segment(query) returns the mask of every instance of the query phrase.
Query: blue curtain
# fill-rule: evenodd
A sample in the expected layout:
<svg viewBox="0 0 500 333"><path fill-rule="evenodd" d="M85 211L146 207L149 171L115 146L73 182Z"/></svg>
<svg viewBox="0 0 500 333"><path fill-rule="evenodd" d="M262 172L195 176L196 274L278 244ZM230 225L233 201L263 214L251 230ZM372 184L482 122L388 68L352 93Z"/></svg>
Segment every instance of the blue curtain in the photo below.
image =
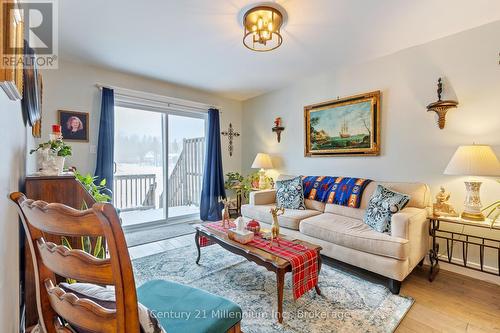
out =
<svg viewBox="0 0 500 333"><path fill-rule="evenodd" d="M114 154L114 91L111 89L103 87L102 92L101 110L99 130L95 176L97 176L96 183L99 183L102 179L106 179L106 186L112 193L113 189L113 176Z"/></svg>
<svg viewBox="0 0 500 333"><path fill-rule="evenodd" d="M222 219L222 206L219 202L220 199L226 197L224 186L224 180L221 149L220 130L219 111L216 109L209 109L208 114L208 128L204 169L200 208L200 218L204 221L216 221Z"/></svg>

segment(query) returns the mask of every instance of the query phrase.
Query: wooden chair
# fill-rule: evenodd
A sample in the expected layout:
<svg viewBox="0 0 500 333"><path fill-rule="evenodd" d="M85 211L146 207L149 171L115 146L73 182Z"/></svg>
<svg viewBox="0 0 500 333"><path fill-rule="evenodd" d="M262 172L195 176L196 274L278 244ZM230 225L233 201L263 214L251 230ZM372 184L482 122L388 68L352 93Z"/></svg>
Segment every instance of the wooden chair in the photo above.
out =
<svg viewBox="0 0 500 333"><path fill-rule="evenodd" d="M36 285L36 299L40 325L43 331L50 333L67 333L71 331L62 325L61 318L72 326L95 332L124 333L139 332L138 300L131 263L124 236L115 208L110 204L94 204L91 209L80 211L61 204L29 200L22 193L16 192L9 196L16 203L28 240L28 244L32 254ZM102 285L111 285L115 287L116 309L108 309L86 298L79 298L74 294L65 291L56 284L56 275L84 282ZM106 239L109 257L101 260L80 250L73 250L44 240L44 234L75 237L85 235L93 237L102 236ZM217 298L217 305L223 300L234 310L234 303L217 296L199 290L192 292L195 288L184 286L181 288L190 288L192 295ZM232 333L240 332L241 315L237 321L223 330ZM156 281L156 287L168 287L168 281ZM160 319L161 324L171 333L167 325ZM148 294L147 290L142 290L142 294ZM235 310L241 314L241 309ZM230 325L227 321L223 325ZM188 328L184 332L192 331ZM145 305L149 307L146 303L140 300Z"/></svg>

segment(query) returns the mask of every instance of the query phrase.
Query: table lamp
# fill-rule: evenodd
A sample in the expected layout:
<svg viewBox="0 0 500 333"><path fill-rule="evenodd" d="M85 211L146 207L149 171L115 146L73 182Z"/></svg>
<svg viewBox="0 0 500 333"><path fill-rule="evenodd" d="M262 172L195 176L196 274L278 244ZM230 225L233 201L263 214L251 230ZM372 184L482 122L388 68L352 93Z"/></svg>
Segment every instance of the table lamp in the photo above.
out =
<svg viewBox="0 0 500 333"><path fill-rule="evenodd" d="M259 188L264 190L265 186L265 169L270 169L273 167L272 164L271 159L269 155L264 153L258 153L255 158L252 164L251 168L258 168L260 169L259 174Z"/></svg>
<svg viewBox="0 0 500 333"><path fill-rule="evenodd" d="M472 177L477 176L496 176L500 175L500 164L495 154L489 145L473 145L459 146L445 169L444 174L449 175L460 175ZM464 219L478 221L484 221L486 217L481 213L480 188L482 182L472 178L465 181L466 193L466 197L464 203L464 210L461 216Z"/></svg>

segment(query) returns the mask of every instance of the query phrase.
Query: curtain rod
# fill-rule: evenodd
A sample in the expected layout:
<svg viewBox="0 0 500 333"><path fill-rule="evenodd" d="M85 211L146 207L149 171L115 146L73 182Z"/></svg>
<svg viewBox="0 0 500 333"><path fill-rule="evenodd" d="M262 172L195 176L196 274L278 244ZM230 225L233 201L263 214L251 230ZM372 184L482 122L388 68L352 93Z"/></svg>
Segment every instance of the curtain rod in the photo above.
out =
<svg viewBox="0 0 500 333"><path fill-rule="evenodd" d="M113 89L116 94L130 97L134 97L145 100L155 102L160 102L168 104L170 106L175 106L186 107L203 111L207 112L211 108L219 109L219 113L223 114L219 106L202 103L178 98L161 95L148 92L141 91L125 88L115 86L105 85L97 83L96 86L100 91L102 88L106 88Z"/></svg>

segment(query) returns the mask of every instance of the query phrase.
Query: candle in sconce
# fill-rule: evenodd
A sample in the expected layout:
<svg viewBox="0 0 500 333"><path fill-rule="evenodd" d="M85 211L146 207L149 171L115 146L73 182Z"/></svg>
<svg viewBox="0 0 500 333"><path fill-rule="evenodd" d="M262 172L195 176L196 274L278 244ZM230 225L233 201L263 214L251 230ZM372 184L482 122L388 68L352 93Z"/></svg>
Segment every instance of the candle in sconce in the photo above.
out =
<svg viewBox="0 0 500 333"><path fill-rule="evenodd" d="M62 139L61 126L56 124L55 124L53 125L52 126L52 132L49 136L51 141L59 139Z"/></svg>
<svg viewBox="0 0 500 333"><path fill-rule="evenodd" d="M53 134L61 133L61 126L59 125L52 125L52 130Z"/></svg>

